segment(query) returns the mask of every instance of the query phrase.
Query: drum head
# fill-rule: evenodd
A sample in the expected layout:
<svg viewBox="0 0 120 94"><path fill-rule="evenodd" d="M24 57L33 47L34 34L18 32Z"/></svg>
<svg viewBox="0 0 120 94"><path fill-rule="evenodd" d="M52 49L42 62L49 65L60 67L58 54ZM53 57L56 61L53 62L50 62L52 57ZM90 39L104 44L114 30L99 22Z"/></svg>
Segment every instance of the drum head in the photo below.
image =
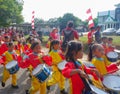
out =
<svg viewBox="0 0 120 94"><path fill-rule="evenodd" d="M107 55L108 58L118 58L118 54L115 52L109 52Z"/></svg>
<svg viewBox="0 0 120 94"><path fill-rule="evenodd" d="M103 84L109 89L116 91L120 91L120 77L118 76L112 75L108 75L104 77Z"/></svg>
<svg viewBox="0 0 120 94"><path fill-rule="evenodd" d="M9 69L15 66L16 64L17 66L17 61L13 60L13 61L7 63L9 64L6 64L6 69Z"/></svg>
<svg viewBox="0 0 120 94"><path fill-rule="evenodd" d="M32 72L33 75L35 75L40 72L43 68L43 64L39 64Z"/></svg>
<svg viewBox="0 0 120 94"><path fill-rule="evenodd" d="M58 64L58 68L61 70L63 70L64 69L67 62L68 61L63 60L65 61L63 61Z"/></svg>
<svg viewBox="0 0 120 94"><path fill-rule="evenodd" d="M90 87L92 90L93 91L97 94L108 94L108 93L94 86L90 84Z"/></svg>

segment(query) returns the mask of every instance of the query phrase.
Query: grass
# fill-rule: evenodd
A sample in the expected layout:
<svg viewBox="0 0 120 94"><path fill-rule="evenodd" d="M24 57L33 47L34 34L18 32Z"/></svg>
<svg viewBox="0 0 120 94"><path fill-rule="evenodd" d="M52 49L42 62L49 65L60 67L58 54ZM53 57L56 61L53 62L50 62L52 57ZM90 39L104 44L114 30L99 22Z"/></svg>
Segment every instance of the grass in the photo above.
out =
<svg viewBox="0 0 120 94"><path fill-rule="evenodd" d="M120 36L107 36L113 38L113 45L118 46L120 46ZM82 36L81 38L80 36L80 41L84 43L85 44L87 44L87 36ZM44 36L43 39L44 42L47 42L48 40L48 36Z"/></svg>

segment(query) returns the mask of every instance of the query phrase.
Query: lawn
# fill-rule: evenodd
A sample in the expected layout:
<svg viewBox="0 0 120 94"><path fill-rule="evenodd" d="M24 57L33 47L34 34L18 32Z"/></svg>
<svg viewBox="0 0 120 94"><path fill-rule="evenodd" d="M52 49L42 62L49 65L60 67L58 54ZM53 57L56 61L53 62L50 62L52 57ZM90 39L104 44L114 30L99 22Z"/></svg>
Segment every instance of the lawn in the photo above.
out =
<svg viewBox="0 0 120 94"><path fill-rule="evenodd" d="M120 36L109 36L107 37L112 37L113 39L113 44L116 46L120 46ZM84 43L87 43L87 36L82 36L81 38L80 36L80 41ZM48 40L48 36L44 36L43 39L44 42L47 42Z"/></svg>

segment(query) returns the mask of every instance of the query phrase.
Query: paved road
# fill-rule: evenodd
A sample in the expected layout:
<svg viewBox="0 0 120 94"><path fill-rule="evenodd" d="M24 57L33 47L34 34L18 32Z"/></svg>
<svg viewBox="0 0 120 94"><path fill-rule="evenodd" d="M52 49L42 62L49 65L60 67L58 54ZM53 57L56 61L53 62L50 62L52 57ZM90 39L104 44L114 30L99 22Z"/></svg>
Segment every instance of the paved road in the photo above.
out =
<svg viewBox="0 0 120 94"><path fill-rule="evenodd" d="M11 78L7 80L9 81L6 82L6 86L5 87L1 87L1 81L0 84L0 94L25 94L25 90L29 89L31 84L31 81L29 77L28 78L29 72L25 69L20 69L17 74L18 78L18 81L19 89L13 89L11 86ZM59 90L58 85L54 85L56 86L52 86L51 91L47 94L60 94ZM3 67L4 66L0 65L0 82L2 78ZM66 88L68 88L68 81L66 84ZM35 93L38 94L40 93Z"/></svg>

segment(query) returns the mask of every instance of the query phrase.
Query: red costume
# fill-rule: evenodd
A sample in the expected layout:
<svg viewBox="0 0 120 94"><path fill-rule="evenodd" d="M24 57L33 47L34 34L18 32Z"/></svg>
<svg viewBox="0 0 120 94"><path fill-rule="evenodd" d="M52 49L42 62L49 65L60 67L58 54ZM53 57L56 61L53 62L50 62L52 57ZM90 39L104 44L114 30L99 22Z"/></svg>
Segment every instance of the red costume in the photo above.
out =
<svg viewBox="0 0 120 94"><path fill-rule="evenodd" d="M71 76L70 74L73 69L76 69L75 65L73 64L75 63L69 62L68 62L65 67L62 71L62 73L66 78L70 78L71 79L72 87L72 94L82 94L82 92L85 87L85 86L82 80L79 75L80 74L75 74ZM90 70L92 69L86 67L83 65L82 64L79 68L84 70L86 73L90 74L94 75L93 74Z"/></svg>

